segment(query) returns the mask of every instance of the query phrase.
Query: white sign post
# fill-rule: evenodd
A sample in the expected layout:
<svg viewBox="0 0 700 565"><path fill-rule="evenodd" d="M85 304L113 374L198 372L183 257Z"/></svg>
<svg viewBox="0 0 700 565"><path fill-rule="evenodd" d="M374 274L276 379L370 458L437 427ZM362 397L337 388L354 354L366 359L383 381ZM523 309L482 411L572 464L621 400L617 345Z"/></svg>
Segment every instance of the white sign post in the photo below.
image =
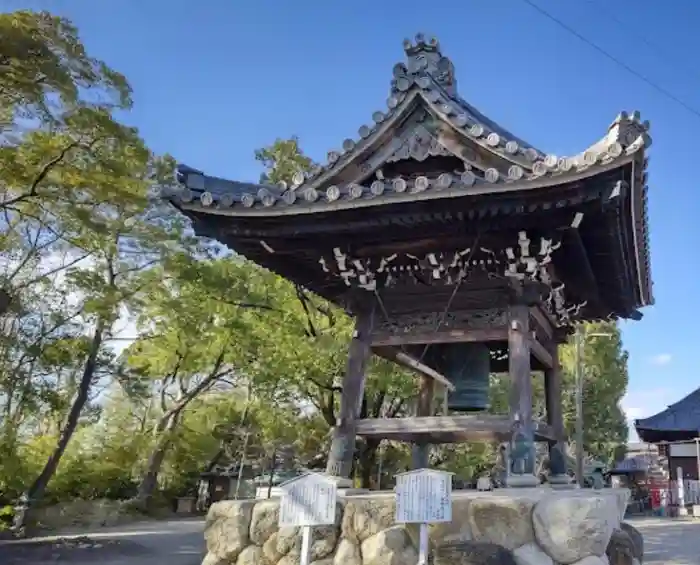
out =
<svg viewBox="0 0 700 565"><path fill-rule="evenodd" d="M452 478L452 473L428 469L420 469L398 475L396 485L396 523L416 523L420 524L419 537L419 558L418 565L427 565L429 549L428 536L428 523L450 522L452 518L451 498Z"/></svg>
<svg viewBox="0 0 700 565"><path fill-rule="evenodd" d="M300 561L300 565L309 565L311 544L311 527L334 524L336 515L337 486L335 482L324 475L316 473L308 473L279 485L282 492L280 504L279 527L302 527L302 543Z"/></svg>
<svg viewBox="0 0 700 565"><path fill-rule="evenodd" d="M678 509L679 516L683 516L687 514L685 503L685 499L684 480L683 471L682 467L678 467L676 471L677 483Z"/></svg>

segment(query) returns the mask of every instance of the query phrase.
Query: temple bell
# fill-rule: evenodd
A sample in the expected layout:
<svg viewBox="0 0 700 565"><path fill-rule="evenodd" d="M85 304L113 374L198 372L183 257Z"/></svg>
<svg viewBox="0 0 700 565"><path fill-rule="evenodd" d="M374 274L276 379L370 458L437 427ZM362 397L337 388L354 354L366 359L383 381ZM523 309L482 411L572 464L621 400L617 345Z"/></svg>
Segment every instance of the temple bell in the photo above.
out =
<svg viewBox="0 0 700 565"><path fill-rule="evenodd" d="M432 345L428 352L428 364L441 373L451 381L455 387L454 391L450 392L448 399L448 409L452 412L470 412L487 410L489 406L490 350L484 343L445 343Z"/></svg>

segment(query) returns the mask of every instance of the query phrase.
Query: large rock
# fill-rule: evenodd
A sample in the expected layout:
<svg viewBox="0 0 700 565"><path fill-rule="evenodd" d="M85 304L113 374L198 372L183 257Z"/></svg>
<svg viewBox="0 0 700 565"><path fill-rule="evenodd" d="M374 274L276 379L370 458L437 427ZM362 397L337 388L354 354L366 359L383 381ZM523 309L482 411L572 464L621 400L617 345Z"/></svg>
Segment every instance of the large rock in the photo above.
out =
<svg viewBox="0 0 700 565"><path fill-rule="evenodd" d="M290 553L299 553L301 546L301 528L297 527L283 527L278 530L276 534L276 548L277 552L280 556L284 556Z"/></svg>
<svg viewBox="0 0 700 565"><path fill-rule="evenodd" d="M430 541L432 546L436 548L445 545L457 544L473 540L473 536L469 520L469 510L472 500L469 498L462 497L453 499L452 508L452 522L435 523L430 526ZM418 546L418 541L414 538L414 545Z"/></svg>
<svg viewBox="0 0 700 565"><path fill-rule="evenodd" d="M412 544L403 526L395 526L384 530L368 538L362 542L361 549L363 565L409 565L417 562L418 556L416 550Z"/></svg>
<svg viewBox="0 0 700 565"><path fill-rule="evenodd" d="M395 520L396 502L394 496L378 498L367 498L347 499L342 520L342 537L360 543L382 531L394 525Z"/></svg>
<svg viewBox="0 0 700 565"><path fill-rule="evenodd" d="M236 561L236 565L263 565L264 561L261 548L254 545L252 545L245 548L239 555Z"/></svg>
<svg viewBox="0 0 700 565"><path fill-rule="evenodd" d="M234 563L242 551L250 542L249 533L254 501L222 501L213 504L207 515L204 535L208 552L211 556L212 562Z"/></svg>
<svg viewBox="0 0 700 565"><path fill-rule="evenodd" d="M532 542L521 546L514 550L513 554L518 565L554 565L552 558L539 547L536 543Z"/></svg>
<svg viewBox="0 0 700 565"><path fill-rule="evenodd" d="M276 565L300 565L300 554L289 554L283 556L277 563Z"/></svg>
<svg viewBox="0 0 700 565"><path fill-rule="evenodd" d="M606 556L602 556L590 555L576 562L575 565L608 565Z"/></svg>
<svg viewBox="0 0 700 565"><path fill-rule="evenodd" d="M433 565L517 565L515 558L512 552L501 545L485 542L472 541L445 545L435 549L433 553Z"/></svg>
<svg viewBox="0 0 700 565"><path fill-rule="evenodd" d="M201 565L229 565L224 562L223 562L211 553L207 553L204 558Z"/></svg>
<svg viewBox="0 0 700 565"><path fill-rule="evenodd" d="M535 505L541 497L539 493L528 496L525 492L521 495L499 494L493 493L476 498L470 503L468 515L473 540L497 544L512 550L523 545L534 541L534 534L531 516Z"/></svg>
<svg viewBox="0 0 700 565"><path fill-rule="evenodd" d="M267 563L272 564L276 564L284 555L277 550L278 545L277 541L279 532L274 532L267 540L263 545L262 548L263 555Z"/></svg>
<svg viewBox="0 0 700 565"><path fill-rule="evenodd" d="M362 565L362 560L360 552L360 547L355 543L346 539L341 539L337 547L333 561L333 565Z"/></svg>
<svg viewBox="0 0 700 565"><path fill-rule="evenodd" d="M633 541L627 532L621 529L616 529L613 533L607 547L606 552L610 565L634 565L635 553Z"/></svg>
<svg viewBox="0 0 700 565"><path fill-rule="evenodd" d="M339 527L335 525L315 527L311 528L310 561L320 560L330 556L335 548L339 535ZM280 556L289 556L297 558L301 554L302 534L301 528L295 527L285 527L277 531L276 536L276 552L270 548L263 547L263 552L267 559L275 555Z"/></svg>
<svg viewBox="0 0 700 565"><path fill-rule="evenodd" d="M564 496L551 495L545 497L536 504L533 513L534 532L538 543L555 561L564 565L569 565L591 555L603 556L613 532L619 524L619 514L616 497L603 494L595 494L591 492Z"/></svg>
<svg viewBox="0 0 700 565"><path fill-rule="evenodd" d="M628 523L622 522L620 525L620 529L626 532L629 536L632 542L634 550L633 556L641 563L643 562L644 552L644 542L642 534L634 527Z"/></svg>
<svg viewBox="0 0 700 565"><path fill-rule="evenodd" d="M268 539L278 530L279 512L280 505L278 500L266 500L256 503L253 509L250 528L250 538L253 543L259 546L263 546Z"/></svg>

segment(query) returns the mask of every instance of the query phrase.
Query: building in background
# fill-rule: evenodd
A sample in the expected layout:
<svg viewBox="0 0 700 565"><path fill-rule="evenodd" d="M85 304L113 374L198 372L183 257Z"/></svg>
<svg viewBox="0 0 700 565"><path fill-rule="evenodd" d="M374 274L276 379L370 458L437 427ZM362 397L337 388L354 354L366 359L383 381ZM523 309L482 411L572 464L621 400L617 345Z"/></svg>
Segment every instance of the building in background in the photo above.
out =
<svg viewBox="0 0 700 565"><path fill-rule="evenodd" d="M659 456L667 459L667 465L671 480L677 480L680 468L683 480L698 480L700 463L700 388L678 401L661 412L648 418L635 420L635 428L640 439L644 442L658 446Z"/></svg>

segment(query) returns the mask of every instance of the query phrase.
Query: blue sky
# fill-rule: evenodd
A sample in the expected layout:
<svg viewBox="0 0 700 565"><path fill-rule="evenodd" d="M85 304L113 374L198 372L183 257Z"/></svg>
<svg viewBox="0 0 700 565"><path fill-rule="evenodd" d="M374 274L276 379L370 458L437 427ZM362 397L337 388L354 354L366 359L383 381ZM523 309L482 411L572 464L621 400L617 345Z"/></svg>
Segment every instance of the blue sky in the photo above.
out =
<svg viewBox="0 0 700 565"><path fill-rule="evenodd" d="M369 121L374 110L384 110L393 65L403 59L402 40L419 32L436 36L456 66L460 94L495 121L544 150L560 155L574 154L600 138L620 110L639 110L651 121L650 208L653 277L657 306L646 309L643 321L623 324L625 346L630 350L630 391L624 403L630 417L650 416L699 386L696 368L696 327L692 295L700 269L696 260L700 242L697 158L700 119L613 63L520 0L367 1L341 2L262 0L167 0L50 0L0 1L3 11L21 8L48 9L74 20L90 52L126 75L135 90L135 109L124 118L138 127L154 150L173 154L177 159L209 173L241 180L256 180L260 172L252 152L279 137L298 135L307 154L318 160ZM694 61L700 42L696 29L700 16L699 2L636 0L534 0L541 6L624 62L700 111L700 65ZM639 32L671 54L666 56L649 47L634 34ZM623 29L606 14L610 11L627 24Z"/></svg>

